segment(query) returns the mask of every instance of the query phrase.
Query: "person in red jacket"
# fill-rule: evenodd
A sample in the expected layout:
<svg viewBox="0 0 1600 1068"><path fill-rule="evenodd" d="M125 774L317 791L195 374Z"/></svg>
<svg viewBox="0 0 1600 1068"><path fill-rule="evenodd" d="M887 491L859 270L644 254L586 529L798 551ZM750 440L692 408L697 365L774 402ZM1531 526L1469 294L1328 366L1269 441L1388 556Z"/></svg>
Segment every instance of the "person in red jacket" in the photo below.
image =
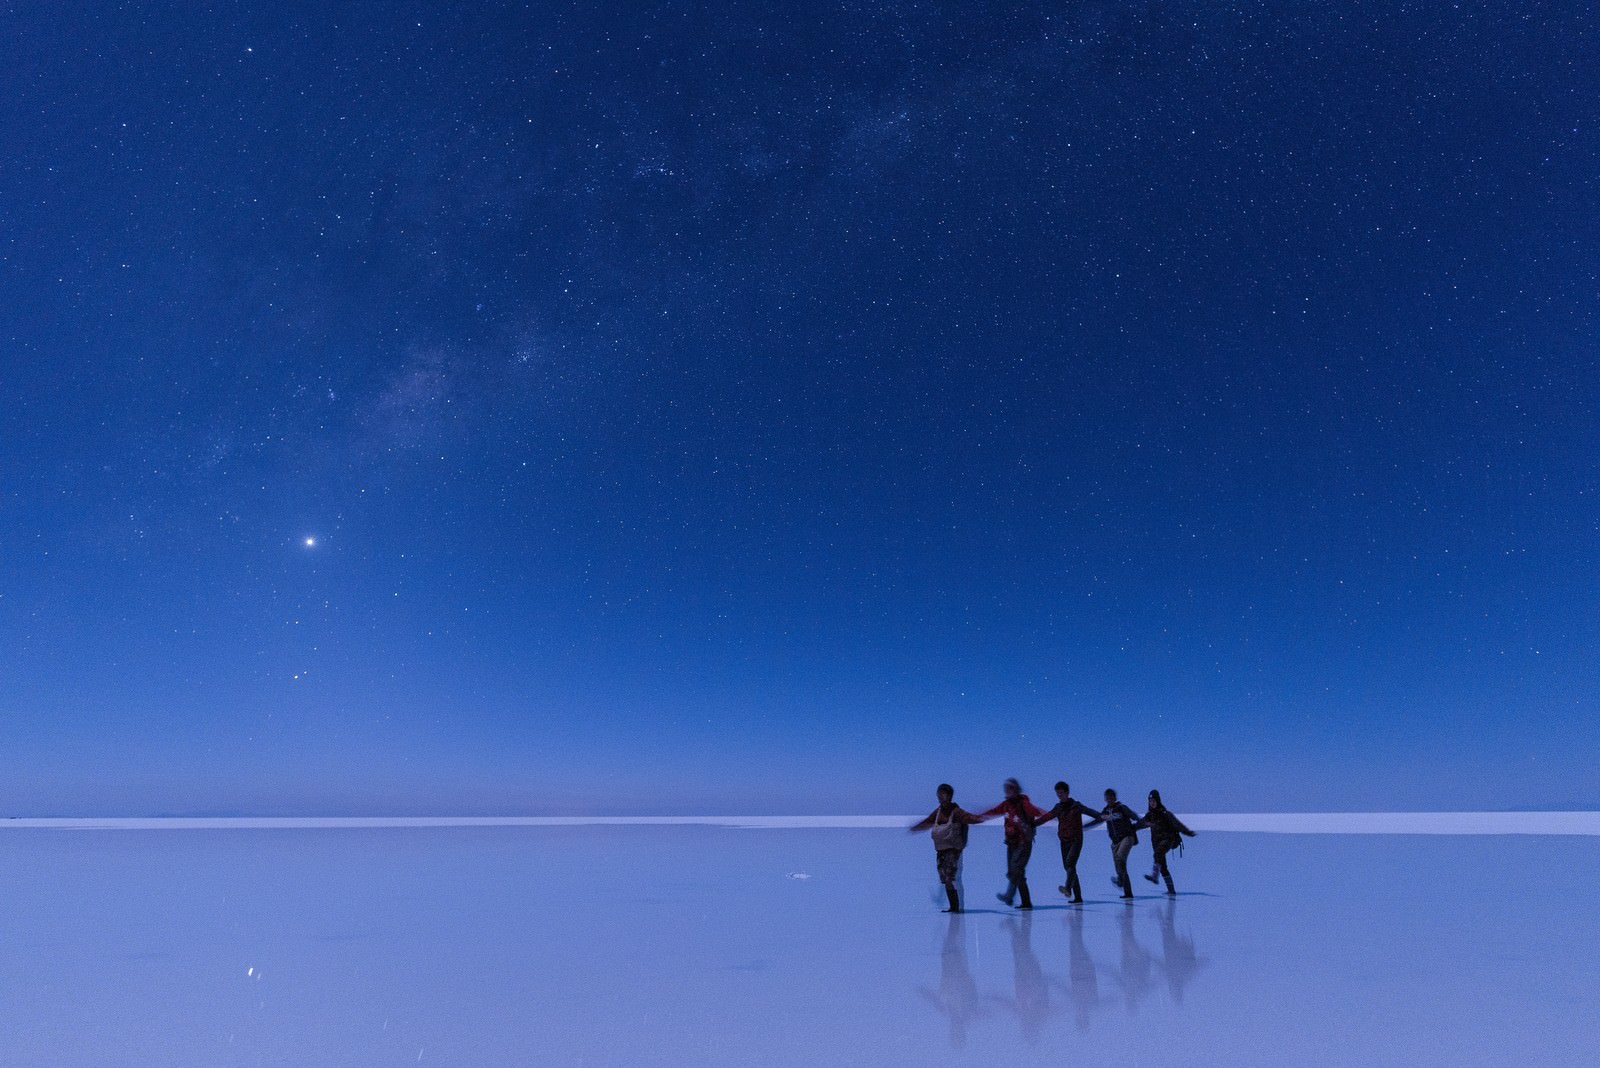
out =
<svg viewBox="0 0 1600 1068"><path fill-rule="evenodd" d="M1035 822L1046 814L1033 804L1022 790L1017 779L1009 777L1003 785L1004 800L992 809L979 814L980 820L1004 815L1004 837L1007 854L1007 889L996 897L1009 907L1020 892L1020 909L1032 909L1032 903L1026 880L1026 866L1030 857L1035 833Z"/></svg>
<svg viewBox="0 0 1600 1068"><path fill-rule="evenodd" d="M1082 904L1083 900L1076 867L1083 843L1083 831L1102 822L1099 813L1071 797L1069 784L1061 780L1054 785L1058 803L1035 823L1043 823L1055 818L1058 822L1060 847L1067 880L1059 889L1073 904ZM1092 821L1086 824L1082 821L1086 816Z"/></svg>

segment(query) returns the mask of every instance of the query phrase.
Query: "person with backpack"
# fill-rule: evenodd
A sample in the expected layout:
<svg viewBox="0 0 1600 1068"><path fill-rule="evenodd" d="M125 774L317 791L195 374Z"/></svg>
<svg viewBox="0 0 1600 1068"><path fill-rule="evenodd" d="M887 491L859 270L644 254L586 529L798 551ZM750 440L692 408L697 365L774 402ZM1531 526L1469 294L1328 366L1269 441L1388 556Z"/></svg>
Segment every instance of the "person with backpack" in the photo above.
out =
<svg viewBox="0 0 1600 1068"><path fill-rule="evenodd" d="M931 829L931 837L936 850L936 862L939 878L946 892L949 907L943 911L950 913L961 913L961 906L956 886L962 852L967 844L968 826L982 822L982 817L972 815L953 803L954 789L948 784L940 784L936 790L938 807L926 818L909 828L910 834Z"/></svg>
<svg viewBox="0 0 1600 1068"><path fill-rule="evenodd" d="M995 896L1004 904L1011 906L1016 895L1020 892L1020 909L1031 910L1032 904L1026 880L1026 866L1030 857L1036 830L1034 822L1046 814L1031 802L1015 778L1008 778L1003 785L1004 800L993 808L978 815L981 820L1004 815L1004 837L1007 853L1007 889Z"/></svg>
<svg viewBox="0 0 1600 1068"><path fill-rule="evenodd" d="M1158 790L1153 789L1149 792L1147 813L1138 821L1138 825L1150 829L1153 852L1153 869L1143 877L1151 883L1156 883L1158 875L1163 879L1169 896L1176 894L1173 880L1167 866L1166 855L1174 848L1181 849L1181 836L1193 837L1196 833L1183 824L1178 817L1164 806Z"/></svg>
<svg viewBox="0 0 1600 1068"><path fill-rule="evenodd" d="M1035 821L1036 825L1055 819L1058 823L1058 834L1066 881L1058 890L1075 904L1081 904L1083 900L1076 868L1083 844L1083 831L1103 821L1099 813L1071 797L1069 784L1063 781L1055 784L1057 804ZM1082 821L1086 816L1092 821L1086 824Z"/></svg>
<svg viewBox="0 0 1600 1068"><path fill-rule="evenodd" d="M1107 826L1116 873L1113 883L1121 888L1123 899L1133 899L1132 887L1127 868L1127 859L1137 842L1138 816L1132 809L1118 801L1115 789L1107 788L1104 792L1106 804L1100 814Z"/></svg>

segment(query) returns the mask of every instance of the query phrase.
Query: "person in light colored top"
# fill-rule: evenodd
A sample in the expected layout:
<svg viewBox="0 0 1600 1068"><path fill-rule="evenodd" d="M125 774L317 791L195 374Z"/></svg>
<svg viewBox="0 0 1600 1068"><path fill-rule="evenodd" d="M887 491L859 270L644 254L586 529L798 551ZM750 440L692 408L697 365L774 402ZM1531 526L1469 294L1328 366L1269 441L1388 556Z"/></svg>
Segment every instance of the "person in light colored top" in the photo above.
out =
<svg viewBox="0 0 1600 1068"><path fill-rule="evenodd" d="M967 812L953 803L954 790L949 784L940 784L936 790L938 806L930 815L908 829L912 834L929 829L936 851L936 864L940 880L947 894L948 906L943 912L960 913L961 906L956 886L962 852L967 844L967 830L970 825L982 822L982 818Z"/></svg>

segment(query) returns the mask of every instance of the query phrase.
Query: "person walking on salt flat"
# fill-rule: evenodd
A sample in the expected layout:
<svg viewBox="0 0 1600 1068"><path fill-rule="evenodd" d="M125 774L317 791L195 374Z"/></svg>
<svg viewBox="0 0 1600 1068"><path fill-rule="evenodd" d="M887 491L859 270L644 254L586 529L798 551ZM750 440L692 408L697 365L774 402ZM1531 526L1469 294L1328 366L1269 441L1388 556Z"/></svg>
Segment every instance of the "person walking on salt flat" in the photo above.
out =
<svg viewBox="0 0 1600 1068"><path fill-rule="evenodd" d="M1081 904L1083 900L1076 867L1083 844L1083 831L1103 821L1099 813L1071 797L1069 784L1061 780L1054 785L1058 803L1035 821L1036 825L1055 819L1058 823L1058 835L1066 880L1059 890L1075 904ZM1088 817L1091 822L1084 824L1083 817Z"/></svg>
<svg viewBox="0 0 1600 1068"><path fill-rule="evenodd" d="M969 825L982 822L981 817L972 815L953 803L954 788L948 784L940 784L936 790L938 806L930 815L908 829L912 833L931 829L931 835L936 851L937 872L947 894L948 906L945 912L960 913L961 906L956 886L962 852L966 845Z"/></svg>
<svg viewBox="0 0 1600 1068"><path fill-rule="evenodd" d="M979 815L980 820L999 815L1004 815L1004 837L1007 853L1007 890L996 895L999 900L1010 907L1016 895L1020 893L1020 908L1031 910L1032 904L1026 880L1026 866L1030 857L1036 831L1035 821L1046 814L1031 802L1015 778L1008 778L1003 785L1004 800L993 808Z"/></svg>
<svg viewBox="0 0 1600 1068"><path fill-rule="evenodd" d="M1119 802L1115 789L1107 788L1104 793L1106 804L1101 813L1108 830L1116 874L1112 881L1122 889L1122 897L1129 900L1133 897L1131 882L1127 869L1127 858L1137 843L1138 815L1127 806Z"/></svg>
<svg viewBox="0 0 1600 1068"><path fill-rule="evenodd" d="M1193 837L1196 833L1183 824L1178 817L1164 806L1158 790L1152 789L1148 796L1148 811L1139 821L1139 825L1150 829L1153 852L1153 869L1143 877L1151 883L1156 883L1158 875L1164 880L1168 896L1176 894L1173 880L1167 866L1166 855L1174 848L1181 849L1181 836Z"/></svg>

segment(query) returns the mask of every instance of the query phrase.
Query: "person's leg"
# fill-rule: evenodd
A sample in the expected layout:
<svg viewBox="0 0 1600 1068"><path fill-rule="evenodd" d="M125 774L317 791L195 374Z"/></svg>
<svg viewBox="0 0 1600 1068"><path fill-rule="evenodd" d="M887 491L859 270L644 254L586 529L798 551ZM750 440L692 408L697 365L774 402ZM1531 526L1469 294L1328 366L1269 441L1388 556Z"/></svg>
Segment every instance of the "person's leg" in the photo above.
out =
<svg viewBox="0 0 1600 1068"><path fill-rule="evenodd" d="M1167 894L1175 896L1175 886L1167 865L1167 855L1169 851L1166 847L1155 851L1155 862L1158 873L1164 881Z"/></svg>
<svg viewBox="0 0 1600 1068"><path fill-rule="evenodd" d="M959 897L954 886L959 865L960 851L953 849L937 851L937 863L939 875L947 895L949 913L955 913L960 911Z"/></svg>
<svg viewBox="0 0 1600 1068"><path fill-rule="evenodd" d="M1010 907L1013 903L1018 889L1018 885L1022 880L1020 857L1020 851L1023 843L1007 843L1006 847L1007 855L1007 876L1008 884L1006 890L1002 893L997 895L997 899Z"/></svg>
<svg viewBox="0 0 1600 1068"><path fill-rule="evenodd" d="M1031 855L1033 840L1029 838L1020 843L1019 858L1016 882L1020 895L1020 908L1031 910L1032 906L1029 888L1026 879L1026 867Z"/></svg>
<svg viewBox="0 0 1600 1068"><path fill-rule="evenodd" d="M1082 837L1062 841L1063 863L1067 873L1066 892L1075 902L1082 903L1081 887L1076 869L1076 865L1080 855L1083 843Z"/></svg>
<svg viewBox="0 0 1600 1068"><path fill-rule="evenodd" d="M1114 860L1117 872L1117 881L1122 889L1124 899L1133 897L1130 877L1127 870L1127 860L1135 843L1131 836L1119 842L1114 848Z"/></svg>

